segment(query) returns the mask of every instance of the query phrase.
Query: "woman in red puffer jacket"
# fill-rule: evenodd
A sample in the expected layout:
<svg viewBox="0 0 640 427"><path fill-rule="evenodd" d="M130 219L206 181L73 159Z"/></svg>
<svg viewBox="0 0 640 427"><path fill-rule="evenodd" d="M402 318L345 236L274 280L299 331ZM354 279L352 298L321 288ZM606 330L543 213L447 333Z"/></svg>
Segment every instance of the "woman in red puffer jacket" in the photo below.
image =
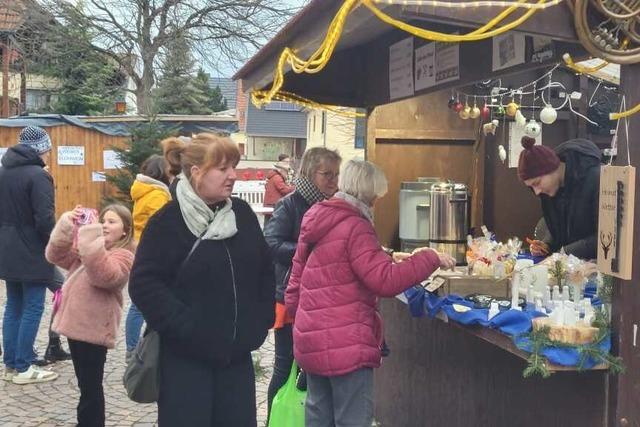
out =
<svg viewBox="0 0 640 427"><path fill-rule="evenodd" d="M455 267L455 259L427 248L397 264L384 252L376 236L372 221L372 208L376 200L387 192L387 182L382 171L370 162L352 160L347 163L340 176L339 191L333 198L316 204L305 214L285 298L287 310L294 318L294 357L307 374L308 393L305 408L305 427L325 425L327 419L332 419L335 426L371 426L373 415L373 369L380 366L383 335L382 322L377 309L378 297L392 297L428 277L439 267L450 268Z"/></svg>

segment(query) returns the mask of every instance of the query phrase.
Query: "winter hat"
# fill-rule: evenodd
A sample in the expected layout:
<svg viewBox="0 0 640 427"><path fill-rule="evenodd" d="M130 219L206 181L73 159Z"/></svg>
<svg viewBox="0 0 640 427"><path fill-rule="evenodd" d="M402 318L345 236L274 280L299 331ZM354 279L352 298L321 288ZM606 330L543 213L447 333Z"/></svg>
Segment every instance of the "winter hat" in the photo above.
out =
<svg viewBox="0 0 640 427"><path fill-rule="evenodd" d="M18 143L32 147L38 154L44 154L52 149L51 139L45 130L36 126L26 126L20 133Z"/></svg>
<svg viewBox="0 0 640 427"><path fill-rule="evenodd" d="M560 165L560 159L553 149L542 145L535 145L535 139L527 136L522 136L521 143L524 149L520 154L518 166L518 175L521 181L523 181L548 174L556 170Z"/></svg>

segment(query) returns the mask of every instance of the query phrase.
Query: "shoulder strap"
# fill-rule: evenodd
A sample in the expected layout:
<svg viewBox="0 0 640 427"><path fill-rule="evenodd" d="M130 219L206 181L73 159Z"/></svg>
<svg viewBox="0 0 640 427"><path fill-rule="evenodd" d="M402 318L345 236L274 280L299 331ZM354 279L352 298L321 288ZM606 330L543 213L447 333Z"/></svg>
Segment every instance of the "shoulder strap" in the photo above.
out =
<svg viewBox="0 0 640 427"><path fill-rule="evenodd" d="M207 230L205 230L196 240L191 248L189 252L183 261L180 266L180 270L185 267L185 266L203 239L203 237Z"/></svg>

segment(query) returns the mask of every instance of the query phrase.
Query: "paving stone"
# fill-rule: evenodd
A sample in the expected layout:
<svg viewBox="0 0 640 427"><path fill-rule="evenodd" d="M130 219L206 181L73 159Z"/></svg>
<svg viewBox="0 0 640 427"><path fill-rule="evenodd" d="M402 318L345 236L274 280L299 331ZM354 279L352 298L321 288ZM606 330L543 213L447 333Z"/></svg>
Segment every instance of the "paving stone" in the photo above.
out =
<svg viewBox="0 0 640 427"><path fill-rule="evenodd" d="M63 361L46 367L60 375L55 381L21 386L5 381L0 381L0 427L63 427L76 425L76 407L79 397L76 379L71 361ZM138 404L128 399L122 385L125 349L124 336L125 311L115 349L108 352L105 368L104 390L106 403L107 427L133 426L142 427L151 427L157 424L157 410L155 404ZM274 338L271 332L263 346L253 355L261 369L256 378L256 395L258 426L263 427L266 422L268 384L271 377L274 357ZM41 356L46 347L48 327L51 310L51 294L47 294L46 304L36 343ZM6 289L4 282L0 281L0 332L2 327L2 319L6 298ZM62 340L67 349L66 340ZM126 300L125 307L130 303Z"/></svg>

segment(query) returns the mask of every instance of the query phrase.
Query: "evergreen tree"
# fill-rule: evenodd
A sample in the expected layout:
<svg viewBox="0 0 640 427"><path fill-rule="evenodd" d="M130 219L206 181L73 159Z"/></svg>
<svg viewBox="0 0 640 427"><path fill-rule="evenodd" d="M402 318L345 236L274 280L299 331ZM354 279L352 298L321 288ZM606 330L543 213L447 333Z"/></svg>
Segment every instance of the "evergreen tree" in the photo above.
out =
<svg viewBox="0 0 640 427"><path fill-rule="evenodd" d="M177 37L167 48L162 63L162 73L158 86L154 91L154 109L157 114L207 114L211 112L207 106L207 94L198 79L193 75L195 62L191 53L191 48L187 40L183 37Z"/></svg>
<svg viewBox="0 0 640 427"><path fill-rule="evenodd" d="M106 176L107 181L113 185L118 191L115 195L104 197L104 204L115 202L119 202L131 207L133 203L130 196L130 190L135 178L139 171L142 164L150 155L163 153L159 142L168 137L177 135L178 129L174 127L166 127L154 119L138 125L132 128L131 133L131 139L127 141L124 147L112 147L123 166L114 173Z"/></svg>
<svg viewBox="0 0 640 427"><path fill-rule="evenodd" d="M207 95L206 105L207 109L211 112L223 111L228 109L226 99L223 98L222 93L219 86L213 87L210 86L210 75L201 68L198 71L195 82L196 86L200 88Z"/></svg>

